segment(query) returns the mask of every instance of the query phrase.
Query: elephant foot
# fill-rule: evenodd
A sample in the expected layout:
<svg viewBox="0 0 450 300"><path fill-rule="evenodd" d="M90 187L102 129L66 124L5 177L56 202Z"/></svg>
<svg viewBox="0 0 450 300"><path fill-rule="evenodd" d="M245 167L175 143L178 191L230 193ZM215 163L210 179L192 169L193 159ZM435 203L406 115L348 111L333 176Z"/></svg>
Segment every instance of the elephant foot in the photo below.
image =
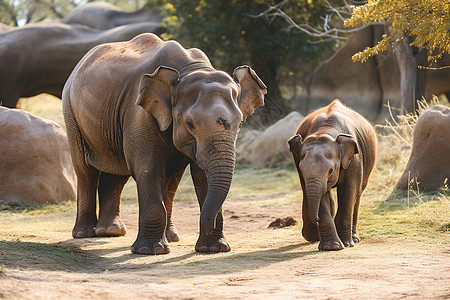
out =
<svg viewBox="0 0 450 300"><path fill-rule="evenodd" d="M160 239L146 239L138 237L137 239L131 247L131 252L135 254L153 255L168 254L170 251L170 247L168 243Z"/></svg>
<svg viewBox="0 0 450 300"><path fill-rule="evenodd" d="M360 242L360 238L358 234L355 232L352 234L352 239L354 243L358 243Z"/></svg>
<svg viewBox="0 0 450 300"><path fill-rule="evenodd" d="M180 239L180 237L173 223L170 222L170 226L169 224L166 230L166 237L169 243L170 242L178 242Z"/></svg>
<svg viewBox="0 0 450 300"><path fill-rule="evenodd" d="M80 224L77 222L74 227L72 233L73 238L85 238L96 237L95 229L95 225L92 221L88 224Z"/></svg>
<svg viewBox="0 0 450 300"><path fill-rule="evenodd" d="M353 247L355 244L352 238L348 239L350 240L342 240L342 244L343 242L344 247Z"/></svg>
<svg viewBox="0 0 450 300"><path fill-rule="evenodd" d="M222 252L229 252L231 249L228 243L224 237L223 234L217 235L214 234L209 236L205 234L200 234L200 236L195 246L195 251L198 252L215 252L213 253Z"/></svg>
<svg viewBox="0 0 450 300"><path fill-rule="evenodd" d="M320 240L319 234L317 228L318 227L305 227L305 225L302 229L302 234L306 241L307 240L309 242L314 243Z"/></svg>
<svg viewBox="0 0 450 300"><path fill-rule="evenodd" d="M333 251L340 250L344 249L344 245L340 240L336 241L334 240L330 240L332 241L320 241L318 248L321 251Z"/></svg>
<svg viewBox="0 0 450 300"><path fill-rule="evenodd" d="M98 223L95 230L95 234L100 237L109 236L124 236L126 233L126 226L120 221L119 217L115 217L112 221L108 222L104 222L100 221Z"/></svg>

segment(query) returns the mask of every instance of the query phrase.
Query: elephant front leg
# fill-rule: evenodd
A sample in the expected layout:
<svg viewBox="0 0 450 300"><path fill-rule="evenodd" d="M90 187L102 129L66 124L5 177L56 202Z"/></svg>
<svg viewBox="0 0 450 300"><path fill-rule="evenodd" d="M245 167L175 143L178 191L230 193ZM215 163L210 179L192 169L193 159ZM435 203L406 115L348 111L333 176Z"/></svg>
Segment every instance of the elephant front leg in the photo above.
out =
<svg viewBox="0 0 450 300"><path fill-rule="evenodd" d="M139 227L137 239L133 244L131 248L131 252L137 254L166 254L170 252L170 248L165 233L167 222L167 213L163 202L161 182L160 176L156 181L154 176L148 177L144 178L137 178L136 180L138 189L139 211Z"/></svg>
<svg viewBox="0 0 450 300"><path fill-rule="evenodd" d="M210 232L200 225L200 234L195 246L195 251L200 252L227 252L231 249L223 234L223 219L222 210L220 209L217 215L216 220L216 227Z"/></svg>
<svg viewBox="0 0 450 300"><path fill-rule="evenodd" d="M359 237L356 232L356 221L358 212L358 208L356 208L356 202L359 207L359 200L357 196L357 192L350 187L346 186L347 187L338 187L338 209L335 221L337 232L345 247L354 247L355 242L359 242Z"/></svg>
<svg viewBox="0 0 450 300"><path fill-rule="evenodd" d="M319 210L319 230L320 242L318 247L320 251L340 250L344 249L344 244L340 239L337 233L331 210L331 206L330 204L331 198L324 195L329 199L322 199Z"/></svg>
<svg viewBox="0 0 450 300"><path fill-rule="evenodd" d="M223 234L223 221L222 208L218 212L216 219L216 224L215 228L211 232L202 226L200 226L200 234L195 246L195 251L200 252L227 252L231 249ZM193 181L196 193L200 207L202 207L206 197L207 193L207 179L205 174L203 170L199 168L195 163L191 163L191 174Z"/></svg>

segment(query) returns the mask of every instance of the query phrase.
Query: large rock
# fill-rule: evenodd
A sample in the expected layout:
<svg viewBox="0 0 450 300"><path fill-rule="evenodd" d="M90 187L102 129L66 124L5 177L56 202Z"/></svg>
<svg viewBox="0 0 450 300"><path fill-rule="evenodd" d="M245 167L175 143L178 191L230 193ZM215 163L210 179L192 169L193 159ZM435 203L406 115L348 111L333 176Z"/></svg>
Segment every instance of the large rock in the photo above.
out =
<svg viewBox="0 0 450 300"><path fill-rule="evenodd" d="M74 200L76 196L76 178L72 163L66 134L64 130L57 124L49 120L42 119L22 110L0 107L0 201L8 202L12 201L23 203L57 203L68 200Z"/></svg>
<svg viewBox="0 0 450 300"><path fill-rule="evenodd" d="M294 111L289 114L272 125L262 132L252 132L255 136L249 160L254 167L271 167L284 162L291 160L291 156L287 142L295 133L304 116L299 113Z"/></svg>
<svg viewBox="0 0 450 300"><path fill-rule="evenodd" d="M412 152L405 170L397 184L396 187L400 189L408 189L408 183L416 179L420 190L427 191L439 190L444 184L444 180L450 177L450 108L442 105L436 105L423 113L419 118L415 126L413 140ZM411 188L416 188L415 183Z"/></svg>

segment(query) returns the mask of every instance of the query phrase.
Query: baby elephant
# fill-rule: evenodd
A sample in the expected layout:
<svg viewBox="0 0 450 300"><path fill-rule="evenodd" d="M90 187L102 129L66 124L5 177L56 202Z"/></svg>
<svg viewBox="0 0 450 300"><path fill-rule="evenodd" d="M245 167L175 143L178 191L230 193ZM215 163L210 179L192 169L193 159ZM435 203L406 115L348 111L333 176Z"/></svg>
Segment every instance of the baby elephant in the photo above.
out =
<svg viewBox="0 0 450 300"><path fill-rule="evenodd" d="M339 100L335 100L329 105L319 109L307 116L300 125L295 135L288 141L299 176L303 192L303 204L302 211L303 225L302 234L305 239L311 242L320 241L318 250L340 250L348 246L352 247L359 239L356 228L361 195L367 185L369 176L375 164L377 152L377 138L375 130L367 120L356 112L345 106ZM330 190L337 186L337 209Z"/></svg>

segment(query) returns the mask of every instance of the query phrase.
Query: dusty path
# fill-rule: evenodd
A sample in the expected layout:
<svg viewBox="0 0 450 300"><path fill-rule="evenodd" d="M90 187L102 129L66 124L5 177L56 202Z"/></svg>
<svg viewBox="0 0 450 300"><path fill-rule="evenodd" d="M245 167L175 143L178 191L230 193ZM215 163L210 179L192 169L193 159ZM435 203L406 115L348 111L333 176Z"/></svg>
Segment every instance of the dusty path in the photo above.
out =
<svg viewBox="0 0 450 300"><path fill-rule="evenodd" d="M182 240L172 245L171 253L163 256L144 256L132 255L129 249L136 236L137 224L137 211L124 211L123 219L128 229L127 236L120 238L71 239L69 232L50 234L33 232L27 242L63 245L75 245L81 249L80 266L67 268L56 265L49 270L37 264L25 268L4 267L4 275L0 277L0 298L11 299L129 299L137 297L145 299L204 299L208 298L245 299L290 299L311 297L315 299L450 299L450 249L442 249L416 240L400 239L379 239L367 238L353 248L337 252L317 252L317 244L307 244L300 235L300 226L280 229L267 229L268 224L276 218L292 215L299 220L300 212L298 203L264 206L268 199L256 198L250 199L229 199L225 204L225 234L232 248L232 252L220 254L197 254L193 250L197 236L199 215L197 205L189 201L175 203L174 218ZM283 198L284 194L279 194L270 199L276 201Z"/></svg>

